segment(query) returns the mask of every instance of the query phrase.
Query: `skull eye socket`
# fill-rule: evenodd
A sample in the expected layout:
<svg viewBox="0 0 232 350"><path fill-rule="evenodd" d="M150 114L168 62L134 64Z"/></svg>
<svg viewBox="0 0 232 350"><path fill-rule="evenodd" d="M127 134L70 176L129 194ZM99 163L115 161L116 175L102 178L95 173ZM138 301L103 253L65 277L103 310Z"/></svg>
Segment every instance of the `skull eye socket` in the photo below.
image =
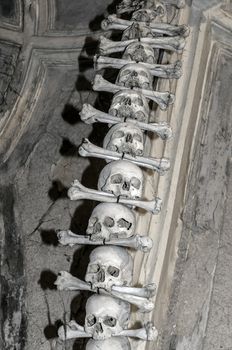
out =
<svg viewBox="0 0 232 350"><path fill-rule="evenodd" d="M108 316L106 316L103 322L104 324L110 327L115 327L117 322L116 318Z"/></svg>
<svg viewBox="0 0 232 350"><path fill-rule="evenodd" d="M107 227L113 227L115 223L114 222L113 218L109 217L105 217L104 221L104 225Z"/></svg>
<svg viewBox="0 0 232 350"><path fill-rule="evenodd" d="M139 189L141 185L141 181L138 179L134 177L132 177L131 182L131 184L134 188Z"/></svg>
<svg viewBox="0 0 232 350"><path fill-rule="evenodd" d="M116 104L121 103L122 97L123 96L115 96L113 99L113 103Z"/></svg>
<svg viewBox="0 0 232 350"><path fill-rule="evenodd" d="M113 134L114 138L122 138L124 136L124 132L120 130L117 131Z"/></svg>
<svg viewBox="0 0 232 350"><path fill-rule="evenodd" d="M91 314L92 315L88 315L87 320L87 324L90 328L91 327L96 324L96 317L95 316Z"/></svg>
<svg viewBox="0 0 232 350"><path fill-rule="evenodd" d="M123 182L123 178L121 174L115 174L111 176L111 183L114 184L121 184Z"/></svg>
<svg viewBox="0 0 232 350"><path fill-rule="evenodd" d="M149 78L149 76L146 71L142 70L141 70L139 74L144 77Z"/></svg>
<svg viewBox="0 0 232 350"><path fill-rule="evenodd" d="M133 135L133 138L137 141L142 142L142 139L141 135L140 135L136 133L136 134Z"/></svg>
<svg viewBox="0 0 232 350"><path fill-rule="evenodd" d="M130 228L132 224L124 219L125 218L120 218L117 223L118 225L118 227L122 228L126 228L127 230L130 229Z"/></svg>
<svg viewBox="0 0 232 350"><path fill-rule="evenodd" d="M120 75L123 76L131 74L131 71L127 69L123 71L122 71Z"/></svg>
<svg viewBox="0 0 232 350"><path fill-rule="evenodd" d="M99 272L100 268L101 267L97 264L93 264L89 265L89 273L95 273Z"/></svg>
<svg viewBox="0 0 232 350"><path fill-rule="evenodd" d="M120 270L116 267L114 266L109 266L107 270L108 273L113 277L118 277L119 275Z"/></svg>

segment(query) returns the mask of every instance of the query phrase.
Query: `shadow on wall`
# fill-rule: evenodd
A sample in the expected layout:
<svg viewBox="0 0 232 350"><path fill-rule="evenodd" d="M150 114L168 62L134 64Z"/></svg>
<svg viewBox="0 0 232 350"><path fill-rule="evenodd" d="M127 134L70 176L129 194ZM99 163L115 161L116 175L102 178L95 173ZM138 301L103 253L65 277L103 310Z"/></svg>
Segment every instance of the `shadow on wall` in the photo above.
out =
<svg viewBox="0 0 232 350"><path fill-rule="evenodd" d="M75 94L80 94L77 96L84 96L83 100L92 104L96 108L103 111L108 111L110 103L111 97L108 93L101 93L96 98L96 93L92 93L92 81L86 78L86 74L93 66L93 58L97 51L98 42L89 37L87 37L78 60L80 73L77 78L75 86L75 90L68 103L65 105L61 116L66 123L72 126L77 126L82 122L79 114L82 108L83 101L75 99ZM56 290L55 282L57 275L49 269L45 269L41 274L38 283L43 290L47 307L47 315L48 323L44 329L45 338L50 341L57 338L57 332L59 327L67 322L66 315L61 315L62 318L53 323L51 321L48 301L46 296L47 290ZM89 218L96 203L94 202L85 200L75 211L71 219L70 228L73 232L84 235L87 227ZM70 273L80 279L84 280L87 267L89 260L89 255L95 246L83 246L75 251L71 264ZM105 164L104 160L89 158L90 164L83 172L81 182L84 186L96 189L97 185L98 176ZM79 324L84 325L86 302L90 294L89 292L81 292L72 299L70 307L70 318L78 322ZM48 193L49 198L54 202L67 197L67 188L58 177L53 181ZM73 159L79 157L78 152L78 146L65 137L64 137L59 151L61 156ZM98 146L102 146L102 141L108 129L106 124L97 123L93 125L92 131L89 136L89 140ZM41 230L40 234L42 242L47 245L58 246L58 242L56 228L47 230ZM86 339L79 339L65 343L65 349L85 349ZM100 30L100 24L104 17L103 14L94 19L89 26L92 31ZM107 9L108 13L114 13L116 4L120 1L114 1ZM112 72L106 76L110 80L115 80L117 72Z"/></svg>

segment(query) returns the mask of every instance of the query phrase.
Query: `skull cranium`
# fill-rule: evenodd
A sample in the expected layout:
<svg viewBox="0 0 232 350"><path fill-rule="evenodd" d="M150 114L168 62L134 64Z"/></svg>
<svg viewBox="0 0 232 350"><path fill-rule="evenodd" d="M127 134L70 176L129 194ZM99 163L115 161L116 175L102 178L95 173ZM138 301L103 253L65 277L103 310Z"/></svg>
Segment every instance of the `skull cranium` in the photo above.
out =
<svg viewBox="0 0 232 350"><path fill-rule="evenodd" d="M148 122L149 114L149 106L147 101L145 97L141 93L131 90L127 90L129 91L120 91L114 95L109 112L111 115L116 116L120 118L128 118L135 119L142 122Z"/></svg>
<svg viewBox="0 0 232 350"><path fill-rule="evenodd" d="M153 64L157 63L159 55L159 50L157 49L153 49L150 45L138 42L137 42L129 44L126 48L123 54L123 59L133 60L133 61L146 63Z"/></svg>
<svg viewBox="0 0 232 350"><path fill-rule="evenodd" d="M116 82L116 84L130 88L136 87L138 88L152 90L153 77L152 76L149 70L145 69L143 65L139 64L127 64L122 68L120 69Z"/></svg>
<svg viewBox="0 0 232 350"><path fill-rule="evenodd" d="M123 31L122 38L123 41L128 40L140 38L150 38L154 37L154 36L150 27L143 24L138 24L140 23L133 22L132 25L131 25Z"/></svg>
<svg viewBox="0 0 232 350"><path fill-rule="evenodd" d="M133 266L133 261L131 256L125 248L114 246L103 246L95 248L90 255L90 259L85 277L85 281L91 284L93 290L97 288L101 288L110 291L113 285L117 285L119 286L126 285L130 285L132 280Z"/></svg>
<svg viewBox="0 0 232 350"><path fill-rule="evenodd" d="M153 9L145 9L147 8L140 9L134 12L132 16L132 20L135 21L144 22L148 23L154 21L157 23L162 21L164 16L166 15L166 11L165 7L161 4L159 4Z"/></svg>
<svg viewBox="0 0 232 350"><path fill-rule="evenodd" d="M110 338L110 337L119 333L124 329L126 329L128 325L130 314L130 307L129 303L114 298L109 296L93 295L88 300L86 305L85 330L87 333L91 334L93 339L98 340L102 340Z"/></svg>
<svg viewBox="0 0 232 350"><path fill-rule="evenodd" d="M98 189L102 191L106 191L107 192L112 193L116 196L123 196L127 198L134 199L141 198L143 193L144 177L141 169L136 165L128 161L119 160L110 163L105 166L101 172L99 176L98 185Z"/></svg>
<svg viewBox="0 0 232 350"><path fill-rule="evenodd" d="M131 350L131 346L129 342L128 338L124 337L113 337L108 339L95 341L95 340L90 339L87 344L86 346L86 350L110 350L108 349L115 350Z"/></svg>
<svg viewBox="0 0 232 350"><path fill-rule="evenodd" d="M134 234L136 222L134 212L125 206L121 204L115 203L101 203L95 207L92 213L88 223L87 234L91 236L91 240L97 241L98 240L103 240L108 241L112 239L130 237Z"/></svg>
<svg viewBox="0 0 232 350"><path fill-rule="evenodd" d="M133 156L142 156L144 149L144 142L143 133L140 128L132 124L126 123L119 123L110 128L109 132L106 135L104 139L103 146L106 149L118 152L119 153L124 153L129 154Z"/></svg>

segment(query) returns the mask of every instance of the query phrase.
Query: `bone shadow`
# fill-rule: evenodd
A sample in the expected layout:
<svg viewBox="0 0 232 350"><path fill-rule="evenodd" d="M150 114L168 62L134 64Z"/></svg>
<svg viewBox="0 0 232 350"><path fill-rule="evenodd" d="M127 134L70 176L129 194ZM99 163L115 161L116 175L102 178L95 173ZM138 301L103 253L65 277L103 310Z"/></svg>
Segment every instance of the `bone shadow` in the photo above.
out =
<svg viewBox="0 0 232 350"><path fill-rule="evenodd" d="M89 256L92 251L95 247L96 246L91 246L85 245L87 246L82 246L81 248L77 249L73 255L73 257L70 268L70 273L74 276L84 281L87 268L89 261Z"/></svg>
<svg viewBox="0 0 232 350"><path fill-rule="evenodd" d="M48 193L49 198L53 201L55 202L56 200L64 198L67 198L67 194L68 188L65 187L59 179L52 181L52 185L49 190Z"/></svg>
<svg viewBox="0 0 232 350"><path fill-rule="evenodd" d="M46 294L44 294L46 307L47 307L47 312L48 324L44 329L44 335L47 340L49 340L53 339L57 337L58 328L62 325L62 321L60 320L58 320L54 323L52 323L51 318L50 310L48 300Z"/></svg>
<svg viewBox="0 0 232 350"><path fill-rule="evenodd" d="M56 285L54 284L55 280L56 282L57 276L53 271L46 269L48 270L43 270L40 275L40 280L39 278L38 283L43 290L56 290Z"/></svg>
<svg viewBox="0 0 232 350"><path fill-rule="evenodd" d="M51 245L55 247L58 246L59 243L56 231L55 229L49 229L47 230L40 230L40 234L42 242L47 245Z"/></svg>

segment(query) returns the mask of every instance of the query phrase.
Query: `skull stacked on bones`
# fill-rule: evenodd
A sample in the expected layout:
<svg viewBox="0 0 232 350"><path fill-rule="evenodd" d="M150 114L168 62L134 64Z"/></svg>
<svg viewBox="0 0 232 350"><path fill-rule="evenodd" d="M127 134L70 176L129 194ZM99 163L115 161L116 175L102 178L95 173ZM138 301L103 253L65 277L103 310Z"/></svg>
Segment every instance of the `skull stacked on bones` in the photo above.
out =
<svg viewBox="0 0 232 350"><path fill-rule="evenodd" d="M144 340L152 341L157 338L158 332L151 322L146 323L143 328L135 329L128 329L128 325L130 316L130 303L108 296L94 295L87 300L86 309L85 325L83 327L74 321L71 321L58 329L58 335L60 340L64 340L80 338L91 338L98 341L108 339L112 337L122 337L122 336L138 338Z"/></svg>
<svg viewBox="0 0 232 350"><path fill-rule="evenodd" d="M86 350L110 350L108 349L115 350L131 350L131 346L129 341L128 338L124 337L118 337L116 338L111 338L103 340L95 340L97 341L90 339L88 342L86 346Z"/></svg>
<svg viewBox="0 0 232 350"><path fill-rule="evenodd" d="M135 229L136 221L134 212L127 207L123 205L116 203L101 203L96 206L93 211L89 220L87 230L87 234L91 236L91 240L96 241L100 240L109 241L115 239L125 238L133 236Z"/></svg>
<svg viewBox="0 0 232 350"><path fill-rule="evenodd" d="M116 82L117 85L123 86L129 88L134 88L134 87L143 89L152 90L153 80L153 78L149 70L144 67L144 66L140 64L136 64L132 63L133 64L128 64L120 69Z"/></svg>
<svg viewBox="0 0 232 350"><path fill-rule="evenodd" d="M159 54L159 50L157 49L153 49L150 45L138 42L136 42L130 44L126 47L122 57L124 59L131 60L133 61L146 63L153 64L157 63Z"/></svg>
<svg viewBox="0 0 232 350"><path fill-rule="evenodd" d="M119 334L123 330L127 328L128 326L130 315L130 304L126 302L108 296L94 295L88 299L86 306L86 311L85 324L84 328L87 333L91 334L92 338L96 340L108 339L114 335Z"/></svg>
<svg viewBox="0 0 232 350"><path fill-rule="evenodd" d="M149 106L146 98L140 93L132 90L126 91L120 91L116 93L113 97L109 111L108 113L121 119L128 118L134 119L143 122L148 122L149 114Z"/></svg>
<svg viewBox="0 0 232 350"><path fill-rule="evenodd" d="M124 153L129 154L133 156L142 156L144 152L144 137L143 133L141 129L135 125L128 123L119 123L110 128L104 139L103 146L106 149L120 153Z"/></svg>
<svg viewBox="0 0 232 350"><path fill-rule="evenodd" d="M103 191L114 194L116 197L121 196L132 199L137 199L142 197L144 184L144 179L142 170L134 164L128 161L119 160L108 164L104 167L99 176L98 183L98 190Z"/></svg>
<svg viewBox="0 0 232 350"><path fill-rule="evenodd" d="M112 286L119 286L130 285L132 281L133 273L133 260L131 256L127 251L127 250L121 247L109 246L101 246L103 247L98 247L93 250L90 255L90 259L85 277L85 281L91 284L91 289L93 290L101 288L110 291L112 288Z"/></svg>

